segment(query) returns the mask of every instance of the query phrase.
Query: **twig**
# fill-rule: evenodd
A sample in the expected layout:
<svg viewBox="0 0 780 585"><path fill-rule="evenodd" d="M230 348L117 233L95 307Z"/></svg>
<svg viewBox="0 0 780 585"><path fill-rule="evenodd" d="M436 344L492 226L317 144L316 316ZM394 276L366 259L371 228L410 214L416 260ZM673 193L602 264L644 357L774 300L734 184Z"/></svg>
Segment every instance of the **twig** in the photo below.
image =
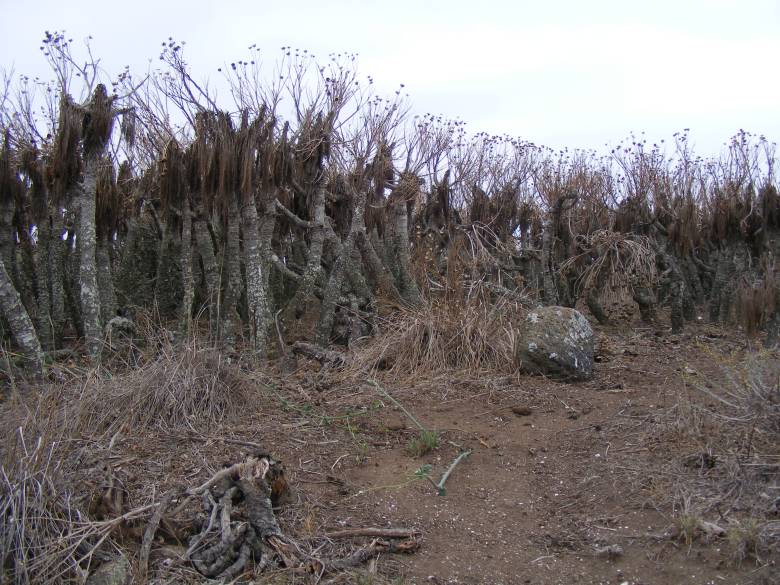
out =
<svg viewBox="0 0 780 585"><path fill-rule="evenodd" d="M397 407L417 426L420 431L427 432L428 430L399 402L394 398L373 379L367 379L368 384L376 388L378 392L392 402Z"/></svg>
<svg viewBox="0 0 780 585"><path fill-rule="evenodd" d="M438 495L442 496L446 495L446 491L445 484L450 475L455 468L459 463L470 455L473 452L470 448L469 450L461 452L455 459L442 476L439 482L436 486L438 490Z"/></svg>

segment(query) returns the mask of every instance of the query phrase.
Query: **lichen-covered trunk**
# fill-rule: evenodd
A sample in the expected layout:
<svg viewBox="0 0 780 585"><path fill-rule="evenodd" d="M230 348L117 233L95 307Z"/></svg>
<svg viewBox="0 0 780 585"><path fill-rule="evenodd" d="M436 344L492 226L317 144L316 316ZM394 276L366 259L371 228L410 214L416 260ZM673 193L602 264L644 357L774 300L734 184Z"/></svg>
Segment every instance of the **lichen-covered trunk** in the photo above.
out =
<svg viewBox="0 0 780 585"><path fill-rule="evenodd" d="M387 298L397 301L401 299L400 294L393 280L392 276L382 262L370 239L364 231L357 236L356 243L360 251L363 263L369 276L378 292Z"/></svg>
<svg viewBox="0 0 780 585"><path fill-rule="evenodd" d="M601 301L601 297L606 286L607 282L608 269L611 269L611 261L595 276L594 285L587 291L586 298L586 303L592 315L601 325L605 326L610 324L609 318L603 307Z"/></svg>
<svg viewBox="0 0 780 585"><path fill-rule="evenodd" d="M38 284L38 310L36 316L36 327L41 345L45 351L51 351L55 346L56 337L51 314L51 276L49 259L52 243L52 231L50 218L46 217L38 226L38 244L36 248L35 262Z"/></svg>
<svg viewBox="0 0 780 585"><path fill-rule="evenodd" d="M405 301L411 305L419 305L421 301L420 291L411 273L410 246L408 227L408 215L405 202L401 202L394 205L392 210L394 222L393 245L393 251L397 263L399 291Z"/></svg>
<svg viewBox="0 0 780 585"><path fill-rule="evenodd" d="M235 328L239 299L241 292L241 280L240 263L241 259L240 244L240 215L238 205L235 197L231 197L228 209L228 221L225 231L225 243L222 260L222 271L224 290L222 298L220 339L228 349L235 347Z"/></svg>
<svg viewBox="0 0 780 585"><path fill-rule="evenodd" d="M96 251L96 256L98 283L100 299L100 306L102 323L106 324L116 315L117 309L117 302L114 284L113 273L110 250L111 244L107 236L98 240Z"/></svg>
<svg viewBox="0 0 780 585"><path fill-rule="evenodd" d="M65 230L63 213L57 208L52 217L52 229L46 257L46 268L50 285L51 303L51 322L55 344L62 338L66 320L63 269L66 257L65 243L63 237Z"/></svg>
<svg viewBox="0 0 780 585"><path fill-rule="evenodd" d="M194 234L203 269L206 288L207 305L209 316L209 324L210 334L213 339L217 338L219 326L220 289L219 282L219 271L214 246L206 222L199 218L194 221Z"/></svg>
<svg viewBox="0 0 780 585"><path fill-rule="evenodd" d="M559 301L558 292L555 283L555 277L553 267L553 252L554 236L552 232L552 226L548 224L543 231L542 238L542 245L541 254L543 290L544 300L547 305L558 305Z"/></svg>
<svg viewBox="0 0 780 585"><path fill-rule="evenodd" d="M79 278L80 264L80 240L75 236L78 232L79 220L78 202L80 197L77 191L73 198L76 208L72 222L72 227L68 229L67 238L64 242L63 251L63 286L65 306L67 318L75 329L79 339L85 339L84 325L81 313Z"/></svg>
<svg viewBox="0 0 780 585"><path fill-rule="evenodd" d="M15 288L11 279L4 266L4 262L0 258L0 310L8 323L12 334L23 355L30 370L37 376L41 376L43 359L41 347L36 331L30 318L22 303L18 292Z"/></svg>
<svg viewBox="0 0 780 585"><path fill-rule="evenodd" d="M640 316L643 323L650 324L654 323L656 319L656 313L655 300L649 287L643 284L636 284L632 286L632 293L633 299L637 304L640 312Z"/></svg>
<svg viewBox="0 0 780 585"><path fill-rule="evenodd" d="M260 228L256 204L251 200L243 206L242 211L244 242L244 258L246 269L246 280L248 307L250 343L255 357L261 361L265 359L267 350L267 335L270 315L267 272L268 267L263 256L263 251L259 232Z"/></svg>
<svg viewBox="0 0 780 585"><path fill-rule="evenodd" d="M354 207L349 232L341 247L340 252L332 269L325 289L321 306L320 317L317 329L317 340L320 345L327 345L333 328L337 300L340 296L345 280L351 272L360 272L360 267L355 261L354 255L356 240L365 229L365 218L366 192L362 190L355 195Z"/></svg>
<svg viewBox="0 0 780 585"><path fill-rule="evenodd" d="M711 323L728 322L730 317L730 313L734 290L733 280L738 273L735 261L735 254L733 248L727 244L722 247L718 252L710 299L709 314Z"/></svg>
<svg viewBox="0 0 780 585"><path fill-rule="evenodd" d="M310 242L306 264L298 286L285 311L285 319L289 322L293 319L297 319L304 311L305 304L311 301L317 280L321 272L321 264L323 245L325 237L325 223L326 219L325 208L326 189L324 176L317 180L314 193L312 227L310 233Z"/></svg>
<svg viewBox="0 0 780 585"><path fill-rule="evenodd" d="M194 296L193 262L192 241L192 214L189 201L185 199L182 218L181 251L181 267L183 294L182 303L180 310L180 330L185 336L190 334L192 327L192 311Z"/></svg>
<svg viewBox="0 0 780 585"><path fill-rule="evenodd" d="M14 206L13 199L6 201L0 201L0 258L4 263L8 274L14 284L17 285L17 272L15 229L13 224Z"/></svg>
<svg viewBox="0 0 780 585"><path fill-rule="evenodd" d="M95 359L99 356L102 338L100 299L98 284L96 256L96 193L97 159L89 158L85 161L84 178L79 195L79 230L77 236L80 250L79 259L79 274L81 315L88 354L91 359Z"/></svg>

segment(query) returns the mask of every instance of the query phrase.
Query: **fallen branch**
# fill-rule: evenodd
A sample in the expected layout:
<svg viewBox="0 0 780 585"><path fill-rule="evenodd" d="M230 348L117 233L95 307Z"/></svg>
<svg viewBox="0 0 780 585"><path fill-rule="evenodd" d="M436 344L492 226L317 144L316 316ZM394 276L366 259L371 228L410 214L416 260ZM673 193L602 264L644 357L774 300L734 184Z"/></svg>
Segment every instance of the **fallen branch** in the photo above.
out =
<svg viewBox="0 0 780 585"><path fill-rule="evenodd" d="M293 353L303 355L319 362L324 365L329 365L337 367L343 367L347 362L347 358L342 353L326 349L316 345L299 341L293 344Z"/></svg>
<svg viewBox="0 0 780 585"><path fill-rule="evenodd" d="M409 540L400 542L386 541L376 539L371 544L356 551L342 559L322 561L326 572L328 572L352 568L360 565L383 552L398 553L413 553L420 549L420 542L416 540Z"/></svg>
<svg viewBox="0 0 780 585"><path fill-rule="evenodd" d="M145 582L148 569L148 563L152 544L163 515L170 504L173 498L179 491L179 489L173 489L166 494L157 506L148 524L143 537L139 557L139 568L140 582Z"/></svg>
<svg viewBox="0 0 780 585"><path fill-rule="evenodd" d="M367 527L365 528L359 528L349 529L331 532L324 535L327 538L332 539L356 537L395 538L414 538L420 536L421 532L415 529L393 528L379 528Z"/></svg>

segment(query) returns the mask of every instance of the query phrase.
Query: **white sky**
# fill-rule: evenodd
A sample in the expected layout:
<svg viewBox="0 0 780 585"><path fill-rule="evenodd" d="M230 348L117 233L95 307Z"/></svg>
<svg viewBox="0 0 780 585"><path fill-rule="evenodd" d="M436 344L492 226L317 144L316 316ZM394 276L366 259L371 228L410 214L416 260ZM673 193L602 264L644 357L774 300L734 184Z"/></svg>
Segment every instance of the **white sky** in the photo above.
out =
<svg viewBox="0 0 780 585"><path fill-rule="evenodd" d="M720 145L740 128L780 140L780 0L574 0L360 1L260 0L188 1L0 0L0 67L22 73L49 77L39 46L44 31L65 29L76 41L91 34L93 50L113 76L126 64L139 74L158 56L160 43L170 36L187 42L186 53L196 77L216 76L219 65L248 56L247 47L256 42L267 65L273 63L283 45L309 49L317 56L339 51L358 52L360 72L372 75L378 86L390 93L402 82L410 95L413 113L437 113L466 120L468 130L511 135L557 148L565 146L602 149L634 132L646 131L650 139L670 138L673 132L689 127L700 154L714 154Z"/></svg>

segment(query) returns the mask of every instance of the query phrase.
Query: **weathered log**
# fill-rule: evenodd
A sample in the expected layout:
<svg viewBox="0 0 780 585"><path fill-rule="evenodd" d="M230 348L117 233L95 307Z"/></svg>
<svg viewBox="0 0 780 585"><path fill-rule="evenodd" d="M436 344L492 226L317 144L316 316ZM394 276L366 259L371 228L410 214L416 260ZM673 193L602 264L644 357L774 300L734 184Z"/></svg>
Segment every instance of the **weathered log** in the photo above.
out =
<svg viewBox="0 0 780 585"><path fill-rule="evenodd" d="M293 346L293 352L298 355L302 355L318 361L324 365L339 367L346 365L347 361L347 357L342 353L326 349L316 345L298 341Z"/></svg>

